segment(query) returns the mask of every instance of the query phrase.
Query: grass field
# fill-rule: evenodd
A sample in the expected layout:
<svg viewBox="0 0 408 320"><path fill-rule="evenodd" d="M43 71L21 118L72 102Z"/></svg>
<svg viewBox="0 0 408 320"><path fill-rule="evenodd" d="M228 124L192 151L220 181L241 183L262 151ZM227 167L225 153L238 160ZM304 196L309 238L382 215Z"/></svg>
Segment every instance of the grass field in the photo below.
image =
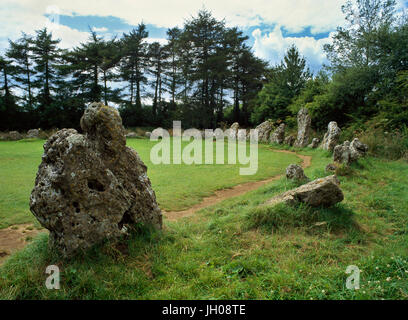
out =
<svg viewBox="0 0 408 320"><path fill-rule="evenodd" d="M282 169L291 163L296 163L300 161L296 156L270 152L264 145L259 147L259 169L256 175L250 176L239 176L240 165L172 165L153 165L150 161L150 150L155 143L145 139L129 139L127 143L130 147L134 148L148 167L148 174L156 194L160 207L167 211L185 209L199 202L202 198L211 194L216 190L230 187L248 181L259 180L282 173ZM29 210L29 197L34 185L34 181L43 151L44 140L23 140L15 142L0 142L0 228L4 228L14 224L29 223L34 223L39 226L38 222ZM187 146L187 141L182 143ZM227 154L225 150L225 159Z"/></svg>
<svg viewBox="0 0 408 320"><path fill-rule="evenodd" d="M108 242L70 261L65 261L49 249L46 235L41 235L23 250L11 256L0 269L0 298L7 299L373 299L408 299L408 165L403 162L365 158L355 164L340 178L345 200L331 209L314 209L302 206L292 208L282 205L273 208L259 209L258 205L275 195L296 185L283 178L242 196L230 199L176 222L167 222L164 231L158 232L141 226L119 244L114 242ZM325 177L324 166L332 160L327 153L319 150L304 150L300 153L313 156L312 166L305 172L310 178ZM61 271L61 290L47 290L44 286L46 265L57 264ZM361 271L360 290L353 291L346 288L346 267L355 264ZM155 169L149 166L149 173L163 205L155 176ZM134 140L135 146L142 155L143 147L136 147L139 141ZM282 162L281 172L286 168Z"/></svg>

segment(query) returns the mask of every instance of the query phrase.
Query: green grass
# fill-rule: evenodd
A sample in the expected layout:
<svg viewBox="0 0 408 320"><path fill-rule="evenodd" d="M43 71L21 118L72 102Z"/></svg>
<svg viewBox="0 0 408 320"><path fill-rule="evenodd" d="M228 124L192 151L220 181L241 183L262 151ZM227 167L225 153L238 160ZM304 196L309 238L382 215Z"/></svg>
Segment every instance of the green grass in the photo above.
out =
<svg viewBox="0 0 408 320"><path fill-rule="evenodd" d="M48 248L46 235L39 236L26 248L12 256L0 269L0 298L7 299L370 299L408 299L408 190L407 185L408 165L402 162L366 158L358 162L347 175L339 177L345 197L345 201L330 209L314 209L303 206L293 208L281 205L273 209L259 210L258 205L277 194L294 187L293 183L282 179L242 196L230 199L177 222L166 222L166 230L159 232L140 226L127 238L117 243L109 242L99 246L88 253L66 261ZM326 175L324 168L331 160L326 153L318 150L306 150L301 153L313 156L312 167L306 170L308 177L315 178ZM47 290L44 285L45 277L44 270L48 264L59 264L61 271L61 290ZM361 288L357 291L346 289L347 265L357 265L361 271Z"/></svg>
<svg viewBox="0 0 408 320"><path fill-rule="evenodd" d="M266 146L259 146L259 169L256 175L250 176L239 176L240 164L232 165L153 165L150 161L150 149L157 143L144 139L128 139L128 145L136 150L149 169L148 173L157 197L160 207L167 211L180 210L186 209L199 202L203 197L211 195L215 190L227 188L244 182L258 180L273 176L282 173L282 169L291 163L298 163L300 159L293 155L270 152ZM34 185L34 181L43 151L44 140L23 140L15 142L0 142L0 228L4 228L14 224L29 223L34 223L39 226L35 218L29 211L29 198ZM183 146L187 145L187 142L183 142ZM225 157L227 160L227 154L225 150Z"/></svg>

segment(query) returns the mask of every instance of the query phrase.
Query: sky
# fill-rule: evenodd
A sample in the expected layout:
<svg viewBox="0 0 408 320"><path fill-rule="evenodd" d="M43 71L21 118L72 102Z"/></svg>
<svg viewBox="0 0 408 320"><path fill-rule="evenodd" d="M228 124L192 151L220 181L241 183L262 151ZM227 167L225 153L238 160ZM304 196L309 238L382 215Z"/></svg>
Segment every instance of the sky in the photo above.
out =
<svg viewBox="0 0 408 320"><path fill-rule="evenodd" d="M2 0L0 11L0 55L8 45L8 39L14 40L20 37L22 31L29 34L45 26L50 29L55 37L61 39L60 47L71 48L88 39L90 27L99 34L107 38L127 32L142 22L146 24L149 32L149 42L158 41L165 44L167 27L183 26L184 21L196 16L198 11L204 8L210 11L218 19L225 19L226 26L237 26L249 37L248 42L256 56L269 61L272 66L279 63L290 45L295 44L305 57L310 68L316 73L327 61L323 49L323 45L330 42L334 31L345 22L341 9L346 0L187 0L51 0ZM408 0L398 0L399 7L408 9Z"/></svg>

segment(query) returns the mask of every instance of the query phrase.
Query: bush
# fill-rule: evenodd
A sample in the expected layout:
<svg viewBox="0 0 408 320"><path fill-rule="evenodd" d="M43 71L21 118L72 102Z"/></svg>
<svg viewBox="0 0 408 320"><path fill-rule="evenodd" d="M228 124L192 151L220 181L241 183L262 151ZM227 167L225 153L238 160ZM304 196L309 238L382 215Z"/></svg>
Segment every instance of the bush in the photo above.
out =
<svg viewBox="0 0 408 320"><path fill-rule="evenodd" d="M398 128L393 128L390 124L390 120L384 117L384 114L381 114L376 117L363 123L357 121L345 128L342 133L342 140L348 140L351 142L356 136L364 143L368 145L369 149L368 153L372 156L383 158L391 160L408 159L408 128L404 125Z"/></svg>

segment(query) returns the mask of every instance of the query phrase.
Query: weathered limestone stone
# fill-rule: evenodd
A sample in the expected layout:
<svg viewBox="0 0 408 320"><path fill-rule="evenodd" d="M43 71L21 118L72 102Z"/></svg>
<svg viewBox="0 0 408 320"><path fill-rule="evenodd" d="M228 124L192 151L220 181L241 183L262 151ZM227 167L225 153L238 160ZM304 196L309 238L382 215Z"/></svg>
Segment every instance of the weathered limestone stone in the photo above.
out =
<svg viewBox="0 0 408 320"><path fill-rule="evenodd" d="M311 119L309 115L308 111L306 108L302 108L298 113L297 117L298 127L298 132L296 141L294 145L296 147L300 147L300 148L308 146L311 127Z"/></svg>
<svg viewBox="0 0 408 320"><path fill-rule="evenodd" d="M261 142L269 142L270 134L273 128L272 124L268 121L266 121L256 127L256 130L258 130L258 141Z"/></svg>
<svg viewBox="0 0 408 320"><path fill-rule="evenodd" d="M270 136L270 142L272 143L281 144L284 142L285 136L285 130L286 126L283 122Z"/></svg>
<svg viewBox="0 0 408 320"><path fill-rule="evenodd" d="M240 129L239 128L237 137L238 141L246 141L247 139L247 133L245 129Z"/></svg>
<svg viewBox="0 0 408 320"><path fill-rule="evenodd" d="M145 132L145 137L150 138L151 134L151 132Z"/></svg>
<svg viewBox="0 0 408 320"><path fill-rule="evenodd" d="M8 133L9 140L15 141L20 140L23 138L21 134L17 131L12 131Z"/></svg>
<svg viewBox="0 0 408 320"><path fill-rule="evenodd" d="M329 172L333 172L336 171L337 167L337 165L333 163L328 164L325 168L325 171Z"/></svg>
<svg viewBox="0 0 408 320"><path fill-rule="evenodd" d="M346 141L341 145L335 146L333 154L333 160L338 163L343 163L341 164L349 165L360 158L365 156L368 150L368 146L364 144L356 138L352 142Z"/></svg>
<svg viewBox="0 0 408 320"><path fill-rule="evenodd" d="M32 129L28 131L27 134L27 138L38 138L40 133L40 130L38 129Z"/></svg>
<svg viewBox="0 0 408 320"><path fill-rule="evenodd" d="M338 126L336 122L333 121L329 123L328 127L328 131L325 133L321 147L325 150L333 151L334 147L338 145L341 132L341 130Z"/></svg>
<svg viewBox="0 0 408 320"><path fill-rule="evenodd" d="M305 180L309 181L309 178L305 175L302 167L296 164L292 164L288 166L286 170L286 175L287 179L302 181Z"/></svg>
<svg viewBox="0 0 408 320"><path fill-rule="evenodd" d="M303 185L295 189L286 192L271 199L264 204L267 205L273 205L283 202L292 205L298 203L304 203L314 207L329 207L343 200L344 196L340 187L340 183L336 176L332 175L327 177L318 179Z"/></svg>
<svg viewBox="0 0 408 320"><path fill-rule="evenodd" d="M284 140L284 144L291 146L293 146L293 144L294 144L296 140L295 136L291 135L289 136L287 136Z"/></svg>
<svg viewBox="0 0 408 320"><path fill-rule="evenodd" d="M236 122L231 125L230 129L227 130L227 135L229 138L234 140L238 138L237 137L239 127L239 123L237 122Z"/></svg>
<svg viewBox="0 0 408 320"><path fill-rule="evenodd" d="M339 145L334 148L333 153L333 158L334 162L341 164L347 165L348 166L352 162L351 159L351 154L350 147L346 145L342 144L344 145Z"/></svg>
<svg viewBox="0 0 408 320"><path fill-rule="evenodd" d="M314 149L318 147L320 140L317 138L313 138L312 143L308 145L309 148L313 148Z"/></svg>
<svg viewBox="0 0 408 320"><path fill-rule="evenodd" d="M116 238L125 232L128 226L137 223L146 223L161 229L162 223L162 213L156 201L156 197L147 174L147 169L137 153L132 149L127 147L121 117L116 109L99 103L92 103L85 111L81 119L81 128L85 134L79 134L75 129L63 129L51 136L44 146L44 152L30 199L30 209L42 225L50 231L50 243L60 251L64 256L68 257L79 251L85 250L105 239Z"/></svg>
<svg viewBox="0 0 408 320"><path fill-rule="evenodd" d="M354 138L350 145L351 156L351 160L354 161L358 160L360 158L365 156L368 150L368 146L360 141L358 138Z"/></svg>
<svg viewBox="0 0 408 320"><path fill-rule="evenodd" d="M134 132L128 132L130 133L126 134L126 138L135 138L139 136Z"/></svg>
<svg viewBox="0 0 408 320"><path fill-rule="evenodd" d="M221 128L217 128L215 129L213 134L215 139L223 139L224 137L224 133L222 129Z"/></svg>

